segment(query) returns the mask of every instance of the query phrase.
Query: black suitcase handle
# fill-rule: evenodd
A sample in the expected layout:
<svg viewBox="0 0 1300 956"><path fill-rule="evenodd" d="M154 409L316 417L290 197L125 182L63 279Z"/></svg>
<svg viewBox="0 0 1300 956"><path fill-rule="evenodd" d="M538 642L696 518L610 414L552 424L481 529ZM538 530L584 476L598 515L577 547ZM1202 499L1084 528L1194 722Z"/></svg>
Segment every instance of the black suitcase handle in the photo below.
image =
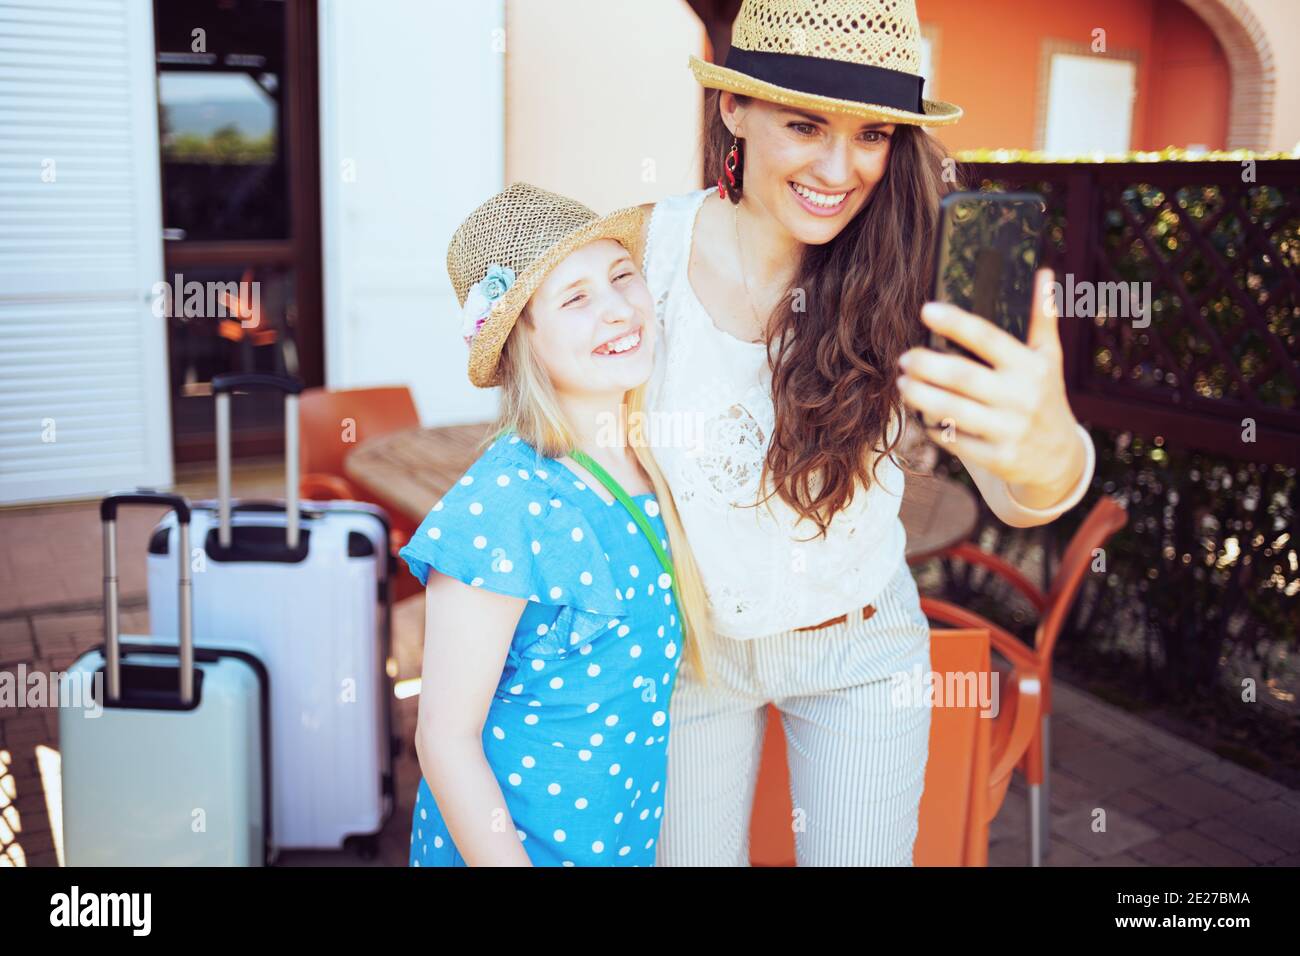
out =
<svg viewBox="0 0 1300 956"><path fill-rule="evenodd" d="M213 377L211 384L213 394L232 393L237 390L250 391L260 389L277 390L287 395L299 395L303 389L303 383L299 380L289 377L263 373L222 373Z"/></svg>
<svg viewBox="0 0 1300 956"><path fill-rule="evenodd" d="M303 388L301 381L285 376L256 373L235 374L227 373L214 376L212 386L215 399L218 506L217 542L221 551L228 553L232 547L230 504L231 492L231 394L238 390L268 389L282 392L284 396L285 440L286 515L285 552L291 556L302 553L299 530L299 497L298 398Z"/></svg>
<svg viewBox="0 0 1300 956"><path fill-rule="evenodd" d="M160 504L168 506L177 513L180 523L189 524L191 520L191 509L188 500L181 495L159 492L149 489L139 488L133 492L114 493L103 499L100 506L101 522L115 521L119 505L150 504Z"/></svg>
<svg viewBox="0 0 1300 956"><path fill-rule="evenodd" d="M121 699L121 667L119 593L116 546L116 519L118 508L124 505L164 504L176 511L178 523L178 624L180 665L178 669L180 705L190 707L195 697L195 666L192 620L192 582L190 574L189 549L191 509L188 500L179 495L138 488L130 492L112 493L101 501L100 512L103 531L104 591L104 616L107 682L106 696L109 702L116 703Z"/></svg>

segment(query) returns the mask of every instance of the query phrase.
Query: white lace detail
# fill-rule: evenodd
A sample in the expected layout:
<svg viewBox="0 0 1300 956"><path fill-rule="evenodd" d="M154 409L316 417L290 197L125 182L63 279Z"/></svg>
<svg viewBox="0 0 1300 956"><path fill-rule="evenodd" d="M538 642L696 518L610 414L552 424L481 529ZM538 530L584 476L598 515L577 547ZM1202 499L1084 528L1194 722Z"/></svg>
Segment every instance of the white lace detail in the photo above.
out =
<svg viewBox="0 0 1300 956"><path fill-rule="evenodd" d="M717 329L693 293L686 273L694 217L710 188L667 198L655 206L646 249L646 277L655 301L661 339L648 392L656 457L666 476L700 568L719 632L741 640L818 623L871 602L904 560L904 533L898 515L904 476L892 460L881 461L877 480L865 494L860 487L847 507L832 518L826 537L816 537L816 528L775 495L759 503L772 489L761 487L761 474L775 419L766 352Z"/></svg>
<svg viewBox="0 0 1300 956"><path fill-rule="evenodd" d="M748 405L736 402L710 420L711 440L695 459L699 470L717 492L730 503L738 504L755 500L760 489L761 470L766 449L768 432L750 411ZM752 403L752 396L747 395L747 400Z"/></svg>

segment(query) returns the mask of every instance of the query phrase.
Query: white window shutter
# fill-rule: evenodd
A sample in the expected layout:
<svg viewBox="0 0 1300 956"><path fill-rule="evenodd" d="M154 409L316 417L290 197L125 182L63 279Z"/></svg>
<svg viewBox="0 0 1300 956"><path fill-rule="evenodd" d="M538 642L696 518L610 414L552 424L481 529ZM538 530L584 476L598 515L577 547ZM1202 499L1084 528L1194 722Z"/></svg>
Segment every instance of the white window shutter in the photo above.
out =
<svg viewBox="0 0 1300 956"><path fill-rule="evenodd" d="M0 503L92 497L137 485L168 486L173 482L166 321L152 314L153 286L163 280L156 90L151 4L142 0L50 0L37 4L0 0L0 183Z"/></svg>

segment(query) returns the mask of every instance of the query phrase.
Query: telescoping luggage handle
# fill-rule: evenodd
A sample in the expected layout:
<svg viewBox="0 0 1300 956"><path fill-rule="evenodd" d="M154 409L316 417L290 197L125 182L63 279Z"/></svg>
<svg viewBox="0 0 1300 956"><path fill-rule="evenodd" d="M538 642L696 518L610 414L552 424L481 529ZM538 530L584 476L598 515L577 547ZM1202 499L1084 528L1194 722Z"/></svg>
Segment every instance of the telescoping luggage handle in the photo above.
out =
<svg viewBox="0 0 1300 956"><path fill-rule="evenodd" d="M230 494L231 476L231 439L230 394L237 390L270 389L284 393L286 464L286 540L288 549L292 551L298 547L300 522L298 488L299 484L298 397L302 389L302 383L290 377L255 373L251 374L222 374L213 377L212 387L216 402L216 431L218 486L218 542L223 549L231 546Z"/></svg>
<svg viewBox="0 0 1300 956"><path fill-rule="evenodd" d="M121 697L121 679L119 631L119 592L116 547L116 514L119 506L129 504L165 504L177 513L179 541L177 550L179 591L179 690L181 705L188 707L192 704L194 692L194 652L192 628L192 587L189 558L190 506L183 496L140 489L134 492L113 494L102 500L100 510L103 527L104 609L108 701L116 703Z"/></svg>

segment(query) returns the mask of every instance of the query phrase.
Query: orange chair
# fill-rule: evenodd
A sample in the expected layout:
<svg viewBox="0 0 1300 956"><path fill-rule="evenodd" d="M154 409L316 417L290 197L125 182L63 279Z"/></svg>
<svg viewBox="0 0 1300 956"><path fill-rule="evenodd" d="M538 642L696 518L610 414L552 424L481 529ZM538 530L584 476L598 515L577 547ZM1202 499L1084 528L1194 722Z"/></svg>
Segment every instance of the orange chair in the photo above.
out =
<svg viewBox="0 0 1300 956"><path fill-rule="evenodd" d="M929 747L913 860L915 866L987 866L989 825L1002 805L1013 770L1032 738L1039 718L1039 682L1034 676L1017 674L998 690L997 714L986 719L977 700L963 707L944 699L942 677L936 683L936 705L932 708ZM783 731L776 707L770 705L751 821L750 859L753 866L795 866L791 794ZM931 632L931 669L938 675L990 674L990 633L984 629L969 630L935 630Z"/></svg>
<svg viewBox="0 0 1300 956"><path fill-rule="evenodd" d="M791 867L796 865L793 829L793 805L786 751L786 742L778 709L768 703L765 731L751 815L749 855L751 866Z"/></svg>
<svg viewBox="0 0 1300 956"><path fill-rule="evenodd" d="M1048 825L1050 820L1049 790L1051 690L1052 655L1058 636L1095 552L1128 521L1126 511L1115 498L1104 496L1098 500L1069 543L1048 594L1044 594L1011 564L967 541L941 553L985 568L1020 591L1040 614L1032 648L976 613L939 599L922 598L922 609L930 620L961 628L987 628L992 635L994 648L1011 662L1016 670L1037 676L1043 688L1042 722L1021 763L1029 791L1029 832L1030 866L1040 866L1049 841Z"/></svg>
<svg viewBox="0 0 1300 956"><path fill-rule="evenodd" d="M915 866L988 866L989 826L1003 805L1014 767L1021 761L1039 723L1041 685L1037 678L1021 669L1027 658L1018 656L1015 670L1005 679L991 668L990 640L998 643L985 628L960 630L932 630L932 669L935 673L937 705L932 709L932 727L924 790L920 807L914 858ZM987 714L980 701L962 702L965 675L986 675L998 681L993 714ZM954 700L948 700L948 675L952 675Z"/></svg>
<svg viewBox="0 0 1300 956"><path fill-rule="evenodd" d="M405 544L418 526L382 498L359 488L346 477L343 465L348 454L365 441L420 424L418 413L409 389L404 386L344 390L304 389L299 398L300 497L305 500L324 500L339 499L370 502L385 508L390 522L390 552L395 555ZM393 600L399 600L421 591L418 580L409 575L396 575Z"/></svg>

